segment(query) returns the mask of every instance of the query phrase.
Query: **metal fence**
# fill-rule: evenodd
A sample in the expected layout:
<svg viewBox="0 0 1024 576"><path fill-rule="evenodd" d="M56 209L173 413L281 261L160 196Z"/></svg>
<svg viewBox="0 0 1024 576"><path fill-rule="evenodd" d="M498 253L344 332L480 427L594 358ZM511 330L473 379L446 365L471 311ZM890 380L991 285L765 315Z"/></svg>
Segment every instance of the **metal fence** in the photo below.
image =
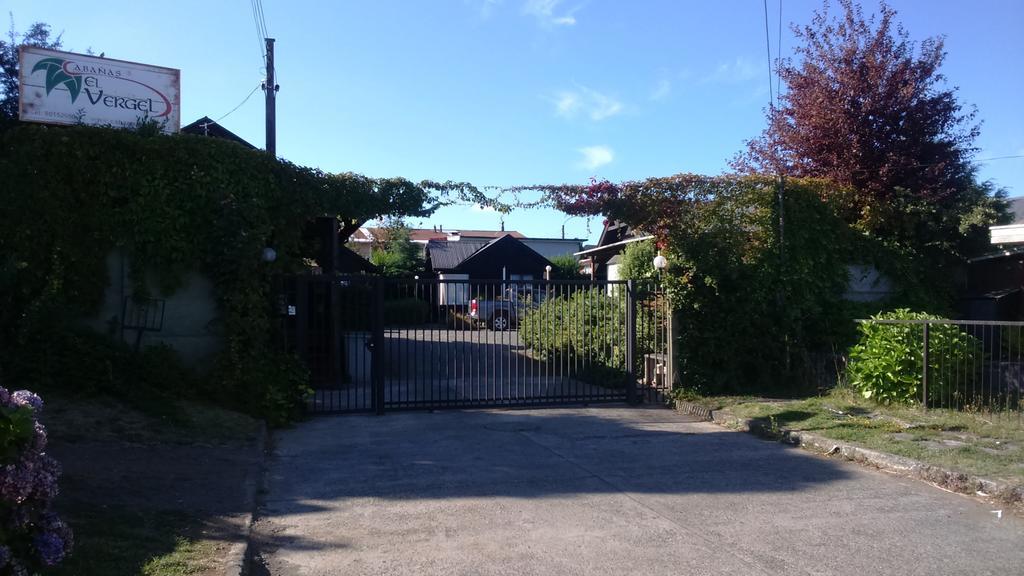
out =
<svg viewBox="0 0 1024 576"><path fill-rule="evenodd" d="M920 401L925 408L943 408L982 413L994 418L1011 419L1024 424L1024 322L1007 322L952 320L860 320L859 322L889 326L907 336L907 352L913 358L919 380Z"/></svg>
<svg viewBox="0 0 1024 576"><path fill-rule="evenodd" d="M540 405L607 402L663 402L673 382L670 339L671 324L667 298L656 282L561 280L455 280L309 275L293 277L287 283L281 300L281 312L288 316L288 344L308 365L315 393L307 408L314 412L377 411L396 409Z"/></svg>

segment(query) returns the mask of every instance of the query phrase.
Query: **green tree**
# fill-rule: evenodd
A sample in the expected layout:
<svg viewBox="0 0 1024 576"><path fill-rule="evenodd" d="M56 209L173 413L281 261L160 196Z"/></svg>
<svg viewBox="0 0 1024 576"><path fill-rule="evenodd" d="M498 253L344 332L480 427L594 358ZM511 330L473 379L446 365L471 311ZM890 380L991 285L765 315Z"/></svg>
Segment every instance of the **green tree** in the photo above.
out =
<svg viewBox="0 0 1024 576"><path fill-rule="evenodd" d="M371 262L380 268L383 274L389 276L412 276L419 273L423 270L423 262L420 245L411 242L411 230L402 219L392 219L382 228L375 241L371 255Z"/></svg>
<svg viewBox="0 0 1024 576"><path fill-rule="evenodd" d="M562 255L549 258L552 268L551 279L577 279L582 277L579 271L579 263L575 257L571 255Z"/></svg>
<svg viewBox="0 0 1024 576"><path fill-rule="evenodd" d="M653 239L627 244L621 258L620 269L620 277L624 280L637 280L654 278L656 271L652 262L658 253Z"/></svg>
<svg viewBox="0 0 1024 576"><path fill-rule="evenodd" d="M981 247L989 225L998 221L1005 210L1004 194L989 183L978 182L972 160L980 127L975 120L976 111L958 101L955 88L947 86L941 68L947 55L942 36L915 42L896 20L897 12L883 2L879 14L866 17L854 0L839 0L839 14L829 14L829 1L808 26L792 28L798 41L795 59L780 59L777 64L778 75L787 88L767 114L768 126L732 163L740 171L827 179L851 190L840 203L844 219L868 234L911 253L922 264L918 274L934 273L937 286L950 277L950 267Z"/></svg>
<svg viewBox="0 0 1024 576"><path fill-rule="evenodd" d="M11 17L11 25L6 39L0 39L0 119L17 119L19 112L19 92L18 88L19 74L19 62L18 47L23 46L33 46L51 49L60 49L62 45L62 34L53 35L49 25L41 22L37 22L31 25L26 32L19 36L16 32L12 13Z"/></svg>

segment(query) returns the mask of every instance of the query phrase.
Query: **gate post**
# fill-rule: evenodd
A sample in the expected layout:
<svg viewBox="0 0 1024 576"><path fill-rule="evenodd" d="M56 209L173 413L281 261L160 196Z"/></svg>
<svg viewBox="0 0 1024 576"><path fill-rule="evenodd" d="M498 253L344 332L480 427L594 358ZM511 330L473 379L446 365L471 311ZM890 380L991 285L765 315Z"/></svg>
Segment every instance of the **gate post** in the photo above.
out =
<svg viewBox="0 0 1024 576"><path fill-rule="evenodd" d="M668 356L667 360L668 372L667 384L670 389L674 389L680 386L680 377L677 364L677 340L680 330L678 317L666 294L665 299L665 306L668 317L667 328L667 352Z"/></svg>
<svg viewBox="0 0 1024 576"><path fill-rule="evenodd" d="M373 290L371 323L372 333L371 382L371 394L374 411L378 415L384 415L384 316L383 312L384 304L384 286L381 277L375 277L371 285Z"/></svg>
<svg viewBox="0 0 1024 576"><path fill-rule="evenodd" d="M309 351L308 334L309 318L311 311L308 306L309 298L309 289L308 276L304 274L297 274L295 277L295 336L294 341L295 353L308 368L309 361Z"/></svg>
<svg viewBox="0 0 1024 576"><path fill-rule="evenodd" d="M625 353L627 382L626 383L626 398L628 403L633 404L637 403L637 383L635 371L636 357L636 331L637 307L635 290L636 286L634 280L628 280L626 287L626 348Z"/></svg>

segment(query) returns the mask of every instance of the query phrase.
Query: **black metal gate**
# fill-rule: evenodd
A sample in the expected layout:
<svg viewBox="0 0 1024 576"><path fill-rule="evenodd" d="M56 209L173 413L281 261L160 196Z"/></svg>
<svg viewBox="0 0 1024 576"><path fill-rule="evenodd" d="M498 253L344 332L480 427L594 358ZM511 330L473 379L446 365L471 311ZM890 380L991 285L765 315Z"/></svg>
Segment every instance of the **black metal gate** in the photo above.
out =
<svg viewBox="0 0 1024 576"><path fill-rule="evenodd" d="M368 276L304 275L291 279L286 305L290 346L309 366L314 394L307 405L311 412L383 411L394 409L433 409L449 407L501 407L611 402L662 402L674 380L670 307L658 282L649 281L397 279Z"/></svg>

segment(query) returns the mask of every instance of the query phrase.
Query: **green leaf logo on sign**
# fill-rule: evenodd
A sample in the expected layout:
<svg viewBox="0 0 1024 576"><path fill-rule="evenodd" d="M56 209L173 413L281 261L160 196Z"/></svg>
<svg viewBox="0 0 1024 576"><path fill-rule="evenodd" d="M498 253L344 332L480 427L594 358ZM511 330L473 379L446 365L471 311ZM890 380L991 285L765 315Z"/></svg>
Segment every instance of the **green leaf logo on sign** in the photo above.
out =
<svg viewBox="0 0 1024 576"><path fill-rule="evenodd" d="M49 96L53 89L63 84L67 87L71 98L71 102L74 103L81 92L82 86L82 77L79 75L69 75L64 69L65 59L52 58L45 58L37 62L33 68L32 73L39 71L45 71L46 75L45 87L47 96Z"/></svg>

